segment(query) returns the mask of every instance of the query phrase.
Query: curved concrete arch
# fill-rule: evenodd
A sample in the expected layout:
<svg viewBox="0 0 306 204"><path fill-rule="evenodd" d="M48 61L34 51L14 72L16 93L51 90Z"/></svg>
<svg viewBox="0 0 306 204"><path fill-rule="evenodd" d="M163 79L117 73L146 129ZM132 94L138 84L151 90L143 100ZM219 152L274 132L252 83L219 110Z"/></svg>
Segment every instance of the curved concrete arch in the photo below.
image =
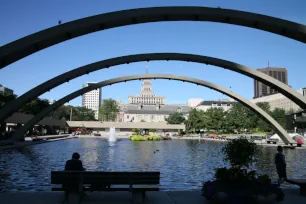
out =
<svg viewBox="0 0 306 204"><path fill-rule="evenodd" d="M266 121L271 124L276 132L286 144L291 143L291 144L295 143L288 135L286 131L268 114L256 105L239 95L229 90L222 87L209 82L193 78L183 76L162 74L145 74L143 75L137 75L115 78L97 83L98 84L93 84L89 86L78 90L62 98L46 108L40 112L36 115L16 132L13 136L13 140L14 139L22 138L26 132L38 122L45 116L60 106L73 99L85 93L98 88L103 87L117 83L123 82L140 79L171 79L180 81L193 83L199 85L215 90L231 97L235 99L249 108L264 119Z"/></svg>
<svg viewBox="0 0 306 204"><path fill-rule="evenodd" d="M0 68L4 67L22 58L58 43L90 33L112 28L129 25L152 22L169 21L204 21L217 22L238 25L257 29L281 35L301 42L306 43L306 26L301 24L277 18L264 15L241 11L226 9L202 7L182 6L184 7L161 7L143 8L119 11L88 17L62 24L30 35L0 47Z"/></svg>
<svg viewBox="0 0 306 204"><path fill-rule="evenodd" d="M150 53L146 54L140 54L124 56L104 60L83 66L67 72L51 79L37 86L19 97L15 100L9 103L3 108L0 111L0 122L5 120L11 114L16 111L20 108L26 103L36 98L40 95L59 85L60 85L70 80L88 73L99 70L122 64L136 62L145 61L168 60L174 60L195 62L204 64L208 64L220 67L240 73L253 78L266 84L273 88L292 100L302 108L306 110L306 99L300 94L288 86L281 82L273 78L254 69L247 67L243 65L221 59L205 56L191 54L177 53Z"/></svg>

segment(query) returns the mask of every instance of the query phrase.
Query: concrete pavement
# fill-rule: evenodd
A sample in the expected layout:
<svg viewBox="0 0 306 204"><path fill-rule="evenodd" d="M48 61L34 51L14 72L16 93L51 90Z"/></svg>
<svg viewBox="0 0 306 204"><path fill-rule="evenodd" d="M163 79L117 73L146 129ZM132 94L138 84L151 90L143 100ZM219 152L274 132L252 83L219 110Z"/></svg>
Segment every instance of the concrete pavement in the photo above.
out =
<svg viewBox="0 0 306 204"><path fill-rule="evenodd" d="M0 193L0 198L1 204L22 204L26 203L35 204L65 204L65 197L63 192L8 192L4 193ZM184 204L188 203L197 204L203 204L210 203L203 197L199 191L161 191L159 192L147 192L147 197L146 204ZM122 204L131 203L132 194L128 192L95 192L91 193L87 192L89 193L82 199L82 204L96 204L100 203L109 204ZM285 189L285 194L286 196L284 201L280 202L280 204L300 204L298 203L305 204L306 202L306 197L299 195L299 188L293 188L291 189ZM269 199L267 203L276 203L273 199Z"/></svg>

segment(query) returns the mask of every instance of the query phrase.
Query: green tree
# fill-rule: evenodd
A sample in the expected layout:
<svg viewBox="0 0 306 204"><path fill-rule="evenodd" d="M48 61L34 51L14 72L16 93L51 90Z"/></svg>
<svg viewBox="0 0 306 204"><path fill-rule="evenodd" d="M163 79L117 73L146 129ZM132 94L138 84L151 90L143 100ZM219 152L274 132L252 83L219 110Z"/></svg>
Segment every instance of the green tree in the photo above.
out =
<svg viewBox="0 0 306 204"><path fill-rule="evenodd" d="M166 118L167 123L170 124L180 124L184 123L185 119L183 113L175 112L172 113L171 112L168 118Z"/></svg>
<svg viewBox="0 0 306 204"><path fill-rule="evenodd" d="M213 130L219 132L224 130L225 128L226 130L226 116L227 112L226 112L221 108L210 108L202 115L204 116L202 125L204 126L202 127L208 130Z"/></svg>
<svg viewBox="0 0 306 204"><path fill-rule="evenodd" d="M0 94L0 109L7 103L15 99L16 99L17 95Z"/></svg>
<svg viewBox="0 0 306 204"><path fill-rule="evenodd" d="M71 107L72 108L74 107L72 106L67 106L63 105L59 107L54 111L52 112L50 116L55 119L62 120L70 120Z"/></svg>
<svg viewBox="0 0 306 204"><path fill-rule="evenodd" d="M272 130L271 125L260 117L260 116L254 114L257 120L257 128L261 131L268 132ZM259 102L255 104L263 110L270 115L271 115L270 106L268 102Z"/></svg>
<svg viewBox="0 0 306 204"><path fill-rule="evenodd" d="M72 120L75 121L96 121L95 116L95 115L94 111L85 107L72 107Z"/></svg>
<svg viewBox="0 0 306 204"><path fill-rule="evenodd" d="M227 114L226 116L227 126L227 130L231 132L241 132L247 130L249 130L255 127L256 127L256 120L254 117L254 113L240 103L234 103L231 109Z"/></svg>
<svg viewBox="0 0 306 204"><path fill-rule="evenodd" d="M94 111L85 107L82 107L66 106L63 105L51 113L51 117L55 119L62 120L70 120L71 110L72 108L72 120L75 121L95 121L95 115Z"/></svg>
<svg viewBox="0 0 306 204"><path fill-rule="evenodd" d="M119 112L119 108L117 102L115 100L111 99L105 99L102 104L99 110L99 120L104 121L115 121L117 117L117 113Z"/></svg>
<svg viewBox="0 0 306 204"><path fill-rule="evenodd" d="M286 114L284 109L277 108L273 110L272 113L271 112L273 118L284 128L285 128L285 116Z"/></svg>
<svg viewBox="0 0 306 204"><path fill-rule="evenodd" d="M195 109L191 109L189 113L188 119L184 122L185 124L186 132L192 133L200 131L202 128L203 130L205 126L204 121L204 111Z"/></svg>
<svg viewBox="0 0 306 204"><path fill-rule="evenodd" d="M42 99L38 98L36 99L35 99L28 103L26 105L19 109L19 112L23 113L28 114L36 115L37 114L42 110L49 106L49 101L46 99Z"/></svg>

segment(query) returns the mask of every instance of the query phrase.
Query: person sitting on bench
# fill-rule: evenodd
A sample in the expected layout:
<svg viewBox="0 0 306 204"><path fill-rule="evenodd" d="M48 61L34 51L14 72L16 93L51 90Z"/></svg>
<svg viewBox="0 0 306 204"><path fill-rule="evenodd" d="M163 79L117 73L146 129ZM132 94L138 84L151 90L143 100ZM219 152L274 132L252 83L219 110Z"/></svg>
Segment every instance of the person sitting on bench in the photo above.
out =
<svg viewBox="0 0 306 204"><path fill-rule="evenodd" d="M66 163L65 167L65 171L85 171L85 167L84 169L83 166L81 159L80 161L80 156L77 152L73 153L72 158L73 159L68 160Z"/></svg>

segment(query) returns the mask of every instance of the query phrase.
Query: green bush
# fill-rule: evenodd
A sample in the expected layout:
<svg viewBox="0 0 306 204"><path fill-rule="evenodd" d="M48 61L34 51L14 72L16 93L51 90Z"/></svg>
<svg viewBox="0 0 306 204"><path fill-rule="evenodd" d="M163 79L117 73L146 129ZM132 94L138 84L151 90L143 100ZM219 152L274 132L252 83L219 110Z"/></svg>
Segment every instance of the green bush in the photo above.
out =
<svg viewBox="0 0 306 204"><path fill-rule="evenodd" d="M241 137L240 138L231 140L228 142L226 144L223 148L222 151L225 155L225 160L229 162L233 169L234 168L240 168L244 167L248 168L252 163L256 161L256 157L258 156L259 150L256 144L253 142L248 141L245 137Z"/></svg>
<svg viewBox="0 0 306 204"><path fill-rule="evenodd" d="M147 140L154 141L158 141L160 140L160 136L147 136L137 135L133 135L132 137L131 135L131 140L134 141L149 141Z"/></svg>
<svg viewBox="0 0 306 204"><path fill-rule="evenodd" d="M145 141L148 139L146 137L139 135L133 135L131 138L132 141Z"/></svg>
<svg viewBox="0 0 306 204"><path fill-rule="evenodd" d="M158 141L162 138L159 136L148 136L147 139L149 140Z"/></svg>

